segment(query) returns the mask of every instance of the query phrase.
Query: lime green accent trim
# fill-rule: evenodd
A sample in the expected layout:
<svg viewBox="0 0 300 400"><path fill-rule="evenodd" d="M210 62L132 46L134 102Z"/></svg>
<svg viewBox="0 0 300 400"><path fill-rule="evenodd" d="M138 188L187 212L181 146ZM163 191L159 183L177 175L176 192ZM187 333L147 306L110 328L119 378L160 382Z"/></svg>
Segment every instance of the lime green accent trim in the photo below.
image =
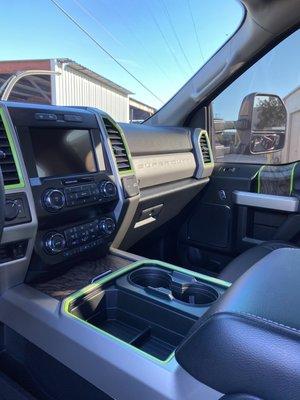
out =
<svg viewBox="0 0 300 400"><path fill-rule="evenodd" d="M289 194L291 195L293 190L294 184L294 177L295 169L298 163L299 162L295 162L291 172L290 185L290 190Z"/></svg>
<svg viewBox="0 0 300 400"><path fill-rule="evenodd" d="M130 150L124 133L122 129L118 123L112 119L111 120L110 116L106 115L107 116L102 117L107 119L114 125L115 125L120 134L122 140L127 154L129 163L130 165L130 169L123 171L118 171L120 176L125 176L135 174L133 163ZM115 159L116 160L114 153L115 152L112 152Z"/></svg>
<svg viewBox="0 0 300 400"><path fill-rule="evenodd" d="M255 173L251 178L251 180L253 180L257 178L259 171L259 170L256 172Z"/></svg>
<svg viewBox="0 0 300 400"><path fill-rule="evenodd" d="M3 109L0 109L0 116L2 120L5 130L8 141L11 148L13 158L15 163L18 176L19 180L18 184L5 185L5 189L8 190L16 189L25 187L25 185L19 161L18 155L16 150L14 141L12 133L7 119L5 113Z"/></svg>
<svg viewBox="0 0 300 400"><path fill-rule="evenodd" d="M135 171L132 169L124 171L119 171L119 175L122 176L127 176L135 174Z"/></svg>
<svg viewBox="0 0 300 400"><path fill-rule="evenodd" d="M119 172L120 176L125 176L135 174L132 157L131 158L131 153L129 147L124 133L121 127L116 123L115 123L119 131L125 148L131 168L128 170Z"/></svg>
<svg viewBox="0 0 300 400"><path fill-rule="evenodd" d="M199 137L199 147L200 145L200 141L202 136L204 135L206 137L206 141L207 143L210 156L211 162L209 163L205 163L204 165L205 169L207 167L214 167L214 159L212 150L209 136L206 130L201 130Z"/></svg>
<svg viewBox="0 0 300 400"><path fill-rule="evenodd" d="M261 189L261 174L262 170L266 167L265 166L264 164L262 167L261 166L257 174L257 193L260 193Z"/></svg>
<svg viewBox="0 0 300 400"><path fill-rule="evenodd" d="M163 268L184 273L200 279L206 282L217 285L225 289L230 288L231 283L215 278L181 268L170 264L155 260L143 260L135 262L108 275L96 282L85 287L66 298L63 302L61 311L69 317L74 319L80 323L86 325L100 334L105 336L122 345L155 362L161 364L167 364L174 358L175 352L174 352L165 360L160 360L149 354L129 344L99 328L96 327L74 315L69 311L71 304L77 299L83 296L90 294L95 290L99 288L106 283L135 269L141 266L149 264L157 265Z"/></svg>

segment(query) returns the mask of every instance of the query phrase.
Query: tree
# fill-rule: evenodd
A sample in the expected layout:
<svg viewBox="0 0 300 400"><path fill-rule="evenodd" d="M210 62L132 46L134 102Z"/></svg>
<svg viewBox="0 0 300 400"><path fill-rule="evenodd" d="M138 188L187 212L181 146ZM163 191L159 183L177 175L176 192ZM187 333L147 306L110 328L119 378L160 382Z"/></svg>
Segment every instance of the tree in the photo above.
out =
<svg viewBox="0 0 300 400"><path fill-rule="evenodd" d="M257 96L255 100L255 104L253 110L253 130L265 130L269 128L271 130L275 130L279 128L284 128L286 123L286 112L285 108L280 99L274 96Z"/></svg>

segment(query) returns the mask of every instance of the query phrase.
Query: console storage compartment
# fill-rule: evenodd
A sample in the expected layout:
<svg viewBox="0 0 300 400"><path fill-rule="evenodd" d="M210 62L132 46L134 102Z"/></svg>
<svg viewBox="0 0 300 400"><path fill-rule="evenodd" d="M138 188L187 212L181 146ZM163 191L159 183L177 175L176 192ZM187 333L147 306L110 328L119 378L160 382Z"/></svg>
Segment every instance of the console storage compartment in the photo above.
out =
<svg viewBox="0 0 300 400"><path fill-rule="evenodd" d="M86 298L82 299L80 303L73 306L70 311L74 315L109 334L130 344L161 360L165 360L175 349L183 339L195 321L195 318L185 316L175 311L167 309L158 304L150 302L146 298L142 298L122 290L113 288L108 288L107 290L97 291Z"/></svg>
<svg viewBox="0 0 300 400"><path fill-rule="evenodd" d="M224 291L226 283L222 286L222 281L210 282L210 278L166 264L144 260L133 264L109 275L66 299L64 305L64 312L90 325L113 338L126 343L156 359L162 361L168 360L185 337L194 323Z"/></svg>

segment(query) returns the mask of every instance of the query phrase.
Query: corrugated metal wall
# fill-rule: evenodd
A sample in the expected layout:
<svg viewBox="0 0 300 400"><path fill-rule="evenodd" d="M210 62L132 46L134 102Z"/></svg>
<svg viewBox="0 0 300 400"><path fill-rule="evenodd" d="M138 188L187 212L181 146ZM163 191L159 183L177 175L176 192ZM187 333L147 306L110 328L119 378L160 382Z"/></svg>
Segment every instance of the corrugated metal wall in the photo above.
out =
<svg viewBox="0 0 300 400"><path fill-rule="evenodd" d="M52 93L53 104L59 105L78 106L87 106L96 107L106 112L119 122L129 122L129 97L106 85L99 81L77 71L68 66L62 68L56 64L55 66L55 70L60 72L60 75L56 75L52 81L54 85Z"/></svg>
<svg viewBox="0 0 300 400"><path fill-rule="evenodd" d="M300 160L300 134L299 136L300 128L300 87L293 90L289 95L285 96L283 100L287 109L287 125L285 143L284 149L282 151L282 156L281 163L287 163Z"/></svg>

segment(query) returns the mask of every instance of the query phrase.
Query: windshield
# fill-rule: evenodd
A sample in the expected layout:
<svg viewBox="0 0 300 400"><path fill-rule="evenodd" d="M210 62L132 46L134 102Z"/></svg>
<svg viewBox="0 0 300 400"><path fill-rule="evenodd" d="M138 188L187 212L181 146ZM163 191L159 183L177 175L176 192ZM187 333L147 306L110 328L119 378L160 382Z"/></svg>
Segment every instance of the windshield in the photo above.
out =
<svg viewBox="0 0 300 400"><path fill-rule="evenodd" d="M6 33L2 38L0 70L0 84L2 85L16 72L30 70L49 70L56 74L49 76L39 75L23 78L17 83L8 99L18 101L62 105L79 105L96 107L105 111L119 122L141 122L165 104L194 73L198 71L201 67L234 32L240 24L244 11L236 0L96 0L30 0L21 2L17 0L5 0L1 2L2 22L2 31Z"/></svg>

